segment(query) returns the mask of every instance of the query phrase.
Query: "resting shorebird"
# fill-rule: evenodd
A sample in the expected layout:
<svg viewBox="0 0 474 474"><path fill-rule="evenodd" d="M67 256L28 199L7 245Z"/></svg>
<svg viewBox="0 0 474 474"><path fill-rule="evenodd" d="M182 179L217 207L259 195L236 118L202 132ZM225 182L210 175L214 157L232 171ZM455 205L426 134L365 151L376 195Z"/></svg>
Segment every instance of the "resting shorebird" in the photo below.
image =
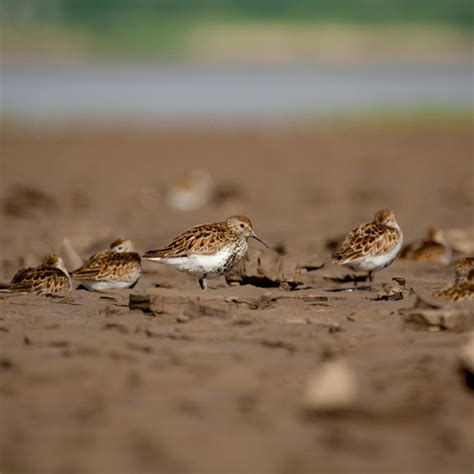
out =
<svg viewBox="0 0 474 474"><path fill-rule="evenodd" d="M452 301L474 300L474 257L467 257L457 261L455 272L455 279L454 283L446 288L434 293L433 296L437 298Z"/></svg>
<svg viewBox="0 0 474 474"><path fill-rule="evenodd" d="M68 291L72 289L71 279L65 267L63 260L59 257L55 255L51 255L44 258L41 265L34 267L25 268L21 269L15 274L10 283L5 286L7 290L18 292L30 292L42 295L48 295L64 291Z"/></svg>
<svg viewBox="0 0 474 474"><path fill-rule="evenodd" d="M206 278L224 275L232 270L242 259L246 255L248 248L248 239L252 237L268 247L266 243L255 234L252 224L249 218L245 216L233 216L222 222L199 225L191 228L177 237L167 246L161 249L146 252L143 258L149 260L169 265L198 278L201 289L207 289Z"/></svg>
<svg viewBox="0 0 474 474"><path fill-rule="evenodd" d="M141 259L139 254L133 251L134 247L133 243L129 240L118 239L112 243L109 250L104 250L97 253L92 256L79 268L71 273L71 276L89 290L98 290L96 291L123 288L132 288L138 281L142 273L141 266Z"/></svg>
<svg viewBox="0 0 474 474"><path fill-rule="evenodd" d="M369 281L372 281L372 276L373 272L381 270L391 264L396 258L400 252L403 241L403 235L392 211L387 209L383 209L376 212L373 222L362 224L355 228L347 235L338 252L331 255L334 259L333 263L340 265L346 265L356 271L368 272Z"/></svg>
<svg viewBox="0 0 474 474"><path fill-rule="evenodd" d="M420 262L434 262L448 265L450 262L452 254L452 250L442 230L434 228L430 228L427 233L427 237L423 240L406 246L401 253L401 257L404 258Z"/></svg>

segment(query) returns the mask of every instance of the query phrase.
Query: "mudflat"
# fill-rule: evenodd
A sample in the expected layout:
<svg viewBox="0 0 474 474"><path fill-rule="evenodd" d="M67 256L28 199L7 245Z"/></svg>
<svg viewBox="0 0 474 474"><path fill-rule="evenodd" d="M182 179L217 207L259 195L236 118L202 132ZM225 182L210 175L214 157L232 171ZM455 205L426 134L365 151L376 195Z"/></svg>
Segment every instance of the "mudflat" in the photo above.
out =
<svg viewBox="0 0 474 474"><path fill-rule="evenodd" d="M249 259L310 262L289 285L254 279L247 285L228 286L224 278L209 280L209 291L202 292L193 278L159 264L145 263L143 277L134 289L97 293L78 290L53 297L0 293L0 471L29 473L152 472L174 473L471 472L472 466L473 395L460 369L459 354L474 328L472 303L435 303L430 294L450 282L454 267L400 260L376 275L372 286L335 281L351 271L331 264L329 254L342 235L359 223L370 221L378 208L392 208L408 242L422 236L430 225L449 231L473 226L474 179L471 123L465 121L330 124L291 129L207 130L139 130L128 127L36 130L5 127L2 133L1 245L0 280L8 281L19 266L38 264L44 255L59 251L64 239L84 258L119 237L133 239L140 252L160 247L191 225L221 220L235 213L249 215L258 234L276 250L267 250L252 240ZM352 390L340 404L329 408L308 399L308 387L329 361L340 361L349 372ZM212 184L201 208L183 212L169 205L169 195L192 169L205 173ZM340 386L337 381L327 382L337 396Z"/></svg>

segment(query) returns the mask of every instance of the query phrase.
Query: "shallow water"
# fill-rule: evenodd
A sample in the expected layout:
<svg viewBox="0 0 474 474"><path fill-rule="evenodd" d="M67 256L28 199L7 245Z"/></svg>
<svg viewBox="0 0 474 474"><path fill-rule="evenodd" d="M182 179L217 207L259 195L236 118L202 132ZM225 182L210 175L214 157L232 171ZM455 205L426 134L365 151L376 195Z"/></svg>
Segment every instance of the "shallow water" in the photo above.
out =
<svg viewBox="0 0 474 474"><path fill-rule="evenodd" d="M284 122L307 117L317 117L335 114L356 113L386 107L415 109L419 107L469 107L472 102L472 71L471 67L445 68L412 67L398 68L391 67L333 68L302 67L291 69L259 68L234 68L187 66L102 65L47 67L31 66L4 66L1 74L2 108L6 116L22 121L42 122L46 121L87 119L137 121L156 125L191 121L209 124L238 124L250 120L256 122Z"/></svg>

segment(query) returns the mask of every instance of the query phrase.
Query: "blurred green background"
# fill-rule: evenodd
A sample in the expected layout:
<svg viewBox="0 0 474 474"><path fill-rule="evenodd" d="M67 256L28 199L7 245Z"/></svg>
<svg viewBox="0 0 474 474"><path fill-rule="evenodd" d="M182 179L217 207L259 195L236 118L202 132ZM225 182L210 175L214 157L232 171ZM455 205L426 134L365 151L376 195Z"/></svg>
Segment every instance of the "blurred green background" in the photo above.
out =
<svg viewBox="0 0 474 474"><path fill-rule="evenodd" d="M44 51L57 55L95 56L100 55L192 59L220 61L243 60L253 61L266 50L270 61L331 59L331 55L340 56L341 44L354 42L351 51L358 48L375 54L382 50L399 51L402 56L412 49L423 50L426 57L466 54L470 51L474 8L472 0L134 0L1 0L2 52L8 55ZM279 55L273 50L284 49Z"/></svg>
<svg viewBox="0 0 474 474"><path fill-rule="evenodd" d="M236 123L236 119L270 120L280 122L336 114L396 111L442 115L470 111L472 104L473 0L1 0L0 18L2 70L1 111L4 120L41 122L57 119L137 120L155 125L186 120Z"/></svg>

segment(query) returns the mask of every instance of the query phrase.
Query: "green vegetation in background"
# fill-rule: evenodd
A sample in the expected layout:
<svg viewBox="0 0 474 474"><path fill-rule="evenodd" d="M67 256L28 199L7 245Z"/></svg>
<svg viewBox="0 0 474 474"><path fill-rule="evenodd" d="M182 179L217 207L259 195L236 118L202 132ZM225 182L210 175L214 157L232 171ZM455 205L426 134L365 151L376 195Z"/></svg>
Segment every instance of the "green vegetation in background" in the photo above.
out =
<svg viewBox="0 0 474 474"><path fill-rule="evenodd" d="M2 0L3 12L12 19L28 11L32 21L43 21L52 17L56 21L85 24L92 26L107 23L117 18L137 17L162 17L170 21L186 20L191 21L236 20L343 22L438 23L467 27L471 27L473 23L474 8L472 0L43 0Z"/></svg>
<svg viewBox="0 0 474 474"><path fill-rule="evenodd" d="M176 55L183 51L191 29L202 25L219 24L257 24L302 25L325 24L329 23L355 25L368 28L374 25L414 25L441 26L460 33L470 35L474 16L474 0L40 0L1 0L1 21L4 37L13 31L16 40L28 37L35 43L35 38L50 33L66 45L68 35L72 38L82 38L87 50L91 50L95 53L116 51L122 54L143 54Z"/></svg>
<svg viewBox="0 0 474 474"><path fill-rule="evenodd" d="M362 112L357 115L357 119L361 121L376 122L383 125L391 123L404 124L416 123L437 124L472 124L474 117L473 111L468 107L443 107L426 104L426 105L414 108L406 107L397 108L393 106L377 108L366 112Z"/></svg>

